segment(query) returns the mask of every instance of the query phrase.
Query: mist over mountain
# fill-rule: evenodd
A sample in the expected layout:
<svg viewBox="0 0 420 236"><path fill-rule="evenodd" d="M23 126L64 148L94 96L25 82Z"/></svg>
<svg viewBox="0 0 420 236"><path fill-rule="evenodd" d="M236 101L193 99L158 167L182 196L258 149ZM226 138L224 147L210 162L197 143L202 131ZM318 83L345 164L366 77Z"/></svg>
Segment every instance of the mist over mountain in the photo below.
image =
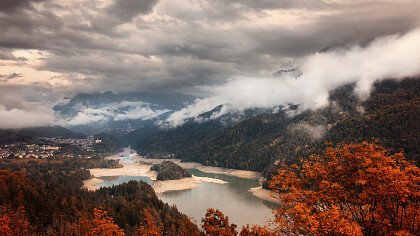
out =
<svg viewBox="0 0 420 236"><path fill-rule="evenodd" d="M399 80L406 77L414 77L420 75L420 62L415 55L420 52L420 47L417 43L420 39L420 29L415 29L405 34L399 35L391 35L384 37L379 37L362 46L354 45L347 47L340 47L312 54L303 59L297 68L276 72L274 76L258 77L231 77L227 82L202 88L209 95L173 113L166 119L167 123L174 127L182 124L190 118L210 110L223 103L225 105L213 118L232 112L241 112L251 108L272 109L277 107L300 104L301 110L311 109L315 110L329 104L329 92L340 87L351 83L355 84L354 93L361 99L367 99L370 95L372 87L375 82L390 79Z"/></svg>
<svg viewBox="0 0 420 236"><path fill-rule="evenodd" d="M56 118L65 120L68 126L77 131L88 133L108 132L120 134L127 133L132 130L139 127L153 125L159 119L164 119L174 110L180 109L194 100L193 96L176 93L164 93L160 94L146 93L115 93L109 91L101 93L93 93L89 94L85 93L79 94L71 98L66 98L53 107Z"/></svg>
<svg viewBox="0 0 420 236"><path fill-rule="evenodd" d="M201 122L187 122L176 128L155 132L139 139L136 147L139 152L156 157L163 157L169 155L188 161L200 162L206 165L239 169L265 171L267 178L275 163L294 163L301 157L323 150L326 141L335 143L345 140L349 142L356 142L362 140L376 140L390 148L402 149L406 152L409 159L417 163L420 151L416 145L420 140L419 134L420 127L416 121L419 109L420 87L418 77L397 82L389 80L382 82L375 83L373 91L369 99L363 101L354 94L355 84L349 84L332 91L329 95L329 104L321 109L300 111L298 106L294 106L274 112L265 112L255 116L251 116L230 126L225 126L217 119L211 119Z"/></svg>

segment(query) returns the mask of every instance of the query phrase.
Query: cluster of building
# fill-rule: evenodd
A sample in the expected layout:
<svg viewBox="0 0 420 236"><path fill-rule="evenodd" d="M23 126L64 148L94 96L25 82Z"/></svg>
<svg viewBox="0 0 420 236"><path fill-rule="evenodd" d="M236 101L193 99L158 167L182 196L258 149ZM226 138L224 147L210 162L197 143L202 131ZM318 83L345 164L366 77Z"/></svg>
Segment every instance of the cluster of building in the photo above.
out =
<svg viewBox="0 0 420 236"><path fill-rule="evenodd" d="M28 158L45 159L51 157L52 157L60 150L60 146L56 146L41 144L32 144L20 143L16 143L14 144L9 144L1 146L0 147L0 157L1 159L6 158Z"/></svg>
<svg viewBox="0 0 420 236"><path fill-rule="evenodd" d="M94 151L94 147L93 149L94 144L97 144L102 142L103 141L99 139L95 139L93 136L89 136L89 137L84 139L70 138L53 138L55 137L50 138L48 137L42 138L42 140L50 143L59 144L65 144L73 146L81 150L82 151L91 152L89 151Z"/></svg>
<svg viewBox="0 0 420 236"><path fill-rule="evenodd" d="M102 143L102 141L91 136L85 139L67 138L53 138L45 137L37 139L40 142L33 143L19 142L11 144L7 144L0 146L0 159L12 158L16 159L21 157L21 159L26 158L45 159L54 157L55 158L68 158L79 157L90 158L91 153L94 152L94 145Z"/></svg>

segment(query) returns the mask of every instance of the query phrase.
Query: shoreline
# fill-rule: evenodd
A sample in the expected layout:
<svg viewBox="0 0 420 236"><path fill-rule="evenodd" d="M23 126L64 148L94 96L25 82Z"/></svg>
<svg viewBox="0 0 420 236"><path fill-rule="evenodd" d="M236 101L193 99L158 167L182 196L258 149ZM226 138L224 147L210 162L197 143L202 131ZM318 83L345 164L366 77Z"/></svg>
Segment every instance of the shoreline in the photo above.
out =
<svg viewBox="0 0 420 236"><path fill-rule="evenodd" d="M256 187L249 189L249 193L250 192L255 196L266 201L268 201L272 203L279 204L280 204L280 201L276 198L275 198L271 195L271 191L266 189L263 189L262 186L257 186L259 187Z"/></svg>
<svg viewBox="0 0 420 236"><path fill-rule="evenodd" d="M127 148L125 151L105 157L109 159L119 160L123 167L110 169L100 168L89 169L92 176L92 178L84 181L83 187L89 191L94 191L100 188L96 186L104 181L100 177L113 176L145 176L150 178L153 182L152 186L154 189L157 195L170 191L177 191L197 188L201 182L206 182L220 184L225 184L228 183L220 179L192 176L191 178L187 178L176 180L156 181L156 172L150 171L150 167L154 164L160 163L164 161L171 161L186 169L197 169L206 173L223 174L242 178L259 180L261 177L261 173L254 171L238 170L219 167L204 166L200 163L188 162L183 162L179 159L164 159L148 158L141 156ZM272 203L279 204L278 200L270 195L271 191L263 189L261 185L250 189L248 191L258 198ZM131 156L131 160L127 162L120 159L124 156Z"/></svg>
<svg viewBox="0 0 420 236"><path fill-rule="evenodd" d="M225 181L217 179L202 177L193 176L190 178L186 178L177 180L155 181L154 181L152 186L154 189L156 194L159 195L165 192L173 191L177 191L191 189L197 188L202 182L214 183L219 184L228 184Z"/></svg>
<svg viewBox="0 0 420 236"><path fill-rule="evenodd" d="M183 162L179 159L165 159L149 158L137 155L136 154L135 158L140 161L148 162L152 164L157 164L164 161L171 161L177 164L183 168L186 169L197 169L203 172L208 173L219 174L223 174L237 177L242 178L251 179L255 179L259 180L261 177L261 173L256 171L241 170L218 167L206 166L200 163L190 162Z"/></svg>
<svg viewBox="0 0 420 236"><path fill-rule="evenodd" d="M94 191L100 188L97 185L105 181L100 178L111 176L144 176L150 178L153 182L151 186L153 187L157 195L161 194L168 191L175 191L191 189L198 187L202 182L206 182L220 184L224 184L228 183L219 179L210 178L193 176L191 178L187 178L176 180L157 181L156 178L157 175L156 172L149 170L152 165L148 164L140 164L138 158L133 158L133 162L124 162L120 163L124 167L118 168L97 168L89 169L92 178L91 178L82 182L84 183L82 187L90 191ZM106 158L110 159L119 159L119 155L113 155Z"/></svg>

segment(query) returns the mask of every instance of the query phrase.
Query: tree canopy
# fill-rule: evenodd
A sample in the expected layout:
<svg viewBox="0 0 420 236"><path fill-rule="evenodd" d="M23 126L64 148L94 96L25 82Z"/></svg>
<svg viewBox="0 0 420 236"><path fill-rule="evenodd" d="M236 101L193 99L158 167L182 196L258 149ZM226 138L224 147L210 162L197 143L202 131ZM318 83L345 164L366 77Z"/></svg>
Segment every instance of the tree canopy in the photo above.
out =
<svg viewBox="0 0 420 236"><path fill-rule="evenodd" d="M393 153L374 143L363 142L356 144L343 144L334 148L328 147L323 155L317 155L302 161L300 165L283 166L273 178L270 185L275 195L282 203L275 213L275 222L283 233L291 235L389 235L397 234L404 235L413 235L420 232L420 169L406 161L403 153Z"/></svg>

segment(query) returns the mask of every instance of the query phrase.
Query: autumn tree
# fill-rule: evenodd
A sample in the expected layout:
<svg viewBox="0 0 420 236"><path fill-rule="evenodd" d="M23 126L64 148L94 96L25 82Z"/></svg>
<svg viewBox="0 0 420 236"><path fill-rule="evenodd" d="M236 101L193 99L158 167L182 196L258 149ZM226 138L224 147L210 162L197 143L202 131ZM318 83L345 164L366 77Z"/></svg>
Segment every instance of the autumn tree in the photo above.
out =
<svg viewBox="0 0 420 236"><path fill-rule="evenodd" d="M151 213L151 209L149 208L144 210L145 220L145 224L140 226L138 230L139 235L146 236L161 236L163 232L163 228L162 225L158 226L155 220L155 219Z"/></svg>
<svg viewBox="0 0 420 236"><path fill-rule="evenodd" d="M223 214L220 210L211 208L209 208L206 213L205 218L202 219L202 227L206 234L206 235L213 236L233 236L237 235L237 231L235 230L237 226L234 224L230 224L229 222L229 218Z"/></svg>
<svg viewBox="0 0 420 236"><path fill-rule="evenodd" d="M4 206L0 208L0 235L7 236L23 236L30 235L30 224L26 217L24 208L20 207L16 210L11 210Z"/></svg>
<svg viewBox="0 0 420 236"><path fill-rule="evenodd" d="M242 236L272 236L276 235L272 230L267 228L267 227L256 225L248 226L250 225L248 225L243 227L239 235Z"/></svg>
<svg viewBox="0 0 420 236"><path fill-rule="evenodd" d="M279 229L279 233L290 235L414 235L420 233L420 169L406 161L403 153L394 153L377 144L363 142L356 144L343 144L336 147L328 147L324 154L313 156L297 165L283 166L273 178L270 184L274 194L282 203L275 211L275 222Z"/></svg>
<svg viewBox="0 0 420 236"><path fill-rule="evenodd" d="M125 234L122 229L120 229L118 225L116 225L111 217L109 217L106 211L101 209L94 208L93 219L86 218L82 218L79 223L81 235L88 236L101 235L106 236L104 235L115 236L124 236Z"/></svg>

